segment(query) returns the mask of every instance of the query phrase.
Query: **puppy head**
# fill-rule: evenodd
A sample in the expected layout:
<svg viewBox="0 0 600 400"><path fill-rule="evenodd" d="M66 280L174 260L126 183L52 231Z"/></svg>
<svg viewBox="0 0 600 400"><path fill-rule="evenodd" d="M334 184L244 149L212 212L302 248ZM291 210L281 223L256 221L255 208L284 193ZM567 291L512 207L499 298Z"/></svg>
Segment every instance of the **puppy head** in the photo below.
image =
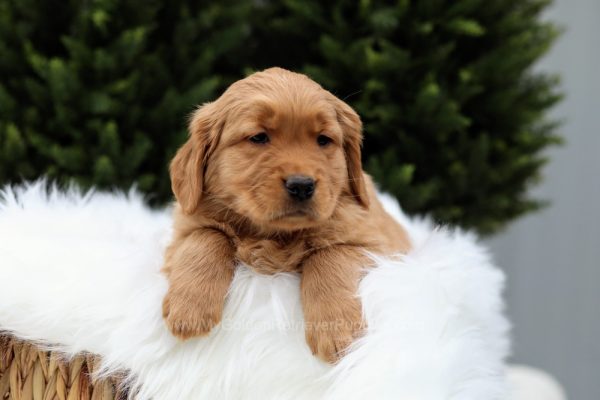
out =
<svg viewBox="0 0 600 400"><path fill-rule="evenodd" d="M278 68L273 68L252 75L231 85L221 97L214 102L202 106L193 115L189 125L190 139L177 153L171 164L172 188L184 212L193 214L203 196L209 196L227 208L247 218L253 223L269 230L296 230L318 225L331 216L341 196L350 196L363 207L369 207L362 171L360 152L362 138L360 118L349 106L305 76Z"/></svg>

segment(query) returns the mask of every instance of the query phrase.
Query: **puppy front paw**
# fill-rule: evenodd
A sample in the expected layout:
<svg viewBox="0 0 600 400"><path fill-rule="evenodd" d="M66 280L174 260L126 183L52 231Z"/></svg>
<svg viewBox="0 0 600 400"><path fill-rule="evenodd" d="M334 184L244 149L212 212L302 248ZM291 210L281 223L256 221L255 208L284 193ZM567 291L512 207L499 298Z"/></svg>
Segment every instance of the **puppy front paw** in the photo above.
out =
<svg viewBox="0 0 600 400"><path fill-rule="evenodd" d="M347 349L353 341L361 335L365 327L364 321L360 312L353 311L351 312L334 312L322 313L316 312L307 318L305 332L306 340L313 354L325 361L333 364L337 362L340 358L344 356Z"/></svg>
<svg viewBox="0 0 600 400"><path fill-rule="evenodd" d="M194 337L205 336L209 334L213 327L217 325L221 320L224 306L224 299L211 299L207 297L191 296L173 291L169 291L163 301L163 317L167 326L174 336L184 340Z"/></svg>

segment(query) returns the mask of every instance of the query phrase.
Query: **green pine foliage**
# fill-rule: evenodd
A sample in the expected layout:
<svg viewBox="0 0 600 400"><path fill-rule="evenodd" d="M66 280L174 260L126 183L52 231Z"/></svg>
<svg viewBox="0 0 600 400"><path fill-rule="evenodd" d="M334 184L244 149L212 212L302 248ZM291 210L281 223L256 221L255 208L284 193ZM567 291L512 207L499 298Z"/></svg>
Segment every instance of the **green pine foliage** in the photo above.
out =
<svg viewBox="0 0 600 400"><path fill-rule="evenodd" d="M338 0L327 2L312 0L253 1L127 0L62 1L0 0L0 184L45 175L60 181L74 180L83 185L126 188L135 183L158 205L172 198L166 165L185 137L185 120L194 105L216 98L227 85L251 72L275 65L304 72L356 108L365 124L364 166L386 190L397 196L408 213L429 213L441 222L458 224L485 233L493 232L511 220L540 206L540 202L527 197L527 188L538 179L544 160L542 149L559 142L554 123L543 116L559 99L556 78L531 70L531 66L546 52L558 33L554 25L540 21L540 13L549 5L547 0L438 0L400 1Z"/></svg>
<svg viewBox="0 0 600 400"><path fill-rule="evenodd" d="M106 0L88 2L56 0L3 0L0 4L0 136L0 182L30 179L43 175L62 181L72 179L84 186L93 184L103 187L128 187L134 182L155 201L162 202L170 198L170 188L166 168L175 148L185 140L185 118L197 104L218 96L220 89L240 75L237 60L229 56L247 38L248 28L239 22L248 14L249 5L221 2Z"/></svg>

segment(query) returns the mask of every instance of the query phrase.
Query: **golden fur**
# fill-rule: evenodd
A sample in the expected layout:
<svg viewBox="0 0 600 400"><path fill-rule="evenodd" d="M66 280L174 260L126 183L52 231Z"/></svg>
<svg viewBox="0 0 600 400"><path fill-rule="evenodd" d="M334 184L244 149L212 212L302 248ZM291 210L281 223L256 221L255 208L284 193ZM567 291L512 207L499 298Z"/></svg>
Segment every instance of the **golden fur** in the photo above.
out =
<svg viewBox="0 0 600 400"><path fill-rule="evenodd" d="M173 159L170 170L173 190L178 202L174 212L174 238L166 253L166 260L163 270L169 280L169 289L163 304L163 315L172 334L184 339L207 334L220 321L226 295L237 263L244 262L263 273L297 271L302 274L301 293L306 325L306 340L315 355L334 363L364 327L360 302L356 295L358 284L364 269L372 263L365 251L387 255L406 252L410 245L405 231L386 213L376 197L373 182L362 170L360 152L362 137L362 126L358 115L346 104L305 76L278 68L273 68L252 75L231 85L220 98L199 108L193 115L189 125L190 137ZM285 178L297 174L312 177L316 183L314 194L309 201L298 202L291 199L284 185ZM255 143L248 139L260 133L268 135L268 143ZM318 135L326 135L332 142L324 145L316 143Z"/></svg>

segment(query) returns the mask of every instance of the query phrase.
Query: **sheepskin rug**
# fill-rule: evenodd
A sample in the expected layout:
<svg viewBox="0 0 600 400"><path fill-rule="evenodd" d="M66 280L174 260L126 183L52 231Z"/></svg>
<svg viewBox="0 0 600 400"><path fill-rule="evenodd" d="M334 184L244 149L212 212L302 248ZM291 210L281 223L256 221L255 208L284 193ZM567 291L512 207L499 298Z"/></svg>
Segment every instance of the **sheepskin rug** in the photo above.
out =
<svg viewBox="0 0 600 400"><path fill-rule="evenodd" d="M182 342L172 337L161 319L161 302L168 286L160 271L164 249L170 238L170 210L152 211L139 194L81 193L73 189L63 192L39 182L26 186L2 189L0 205L0 330L10 331L18 337L51 345L68 355L86 351L103 356L103 372L128 371L128 381L140 399L170 400L201 399L319 399L484 400L507 398L504 359L508 350L507 323L502 313L503 274L492 264L486 250L470 234L433 227L428 221L408 219L390 196L380 196L388 211L406 227L415 246L401 261L377 260L378 266L369 272L359 287L369 331L335 367L316 360L305 343L298 275L286 273L273 276L260 275L240 264L228 296L223 322L207 337Z"/></svg>

